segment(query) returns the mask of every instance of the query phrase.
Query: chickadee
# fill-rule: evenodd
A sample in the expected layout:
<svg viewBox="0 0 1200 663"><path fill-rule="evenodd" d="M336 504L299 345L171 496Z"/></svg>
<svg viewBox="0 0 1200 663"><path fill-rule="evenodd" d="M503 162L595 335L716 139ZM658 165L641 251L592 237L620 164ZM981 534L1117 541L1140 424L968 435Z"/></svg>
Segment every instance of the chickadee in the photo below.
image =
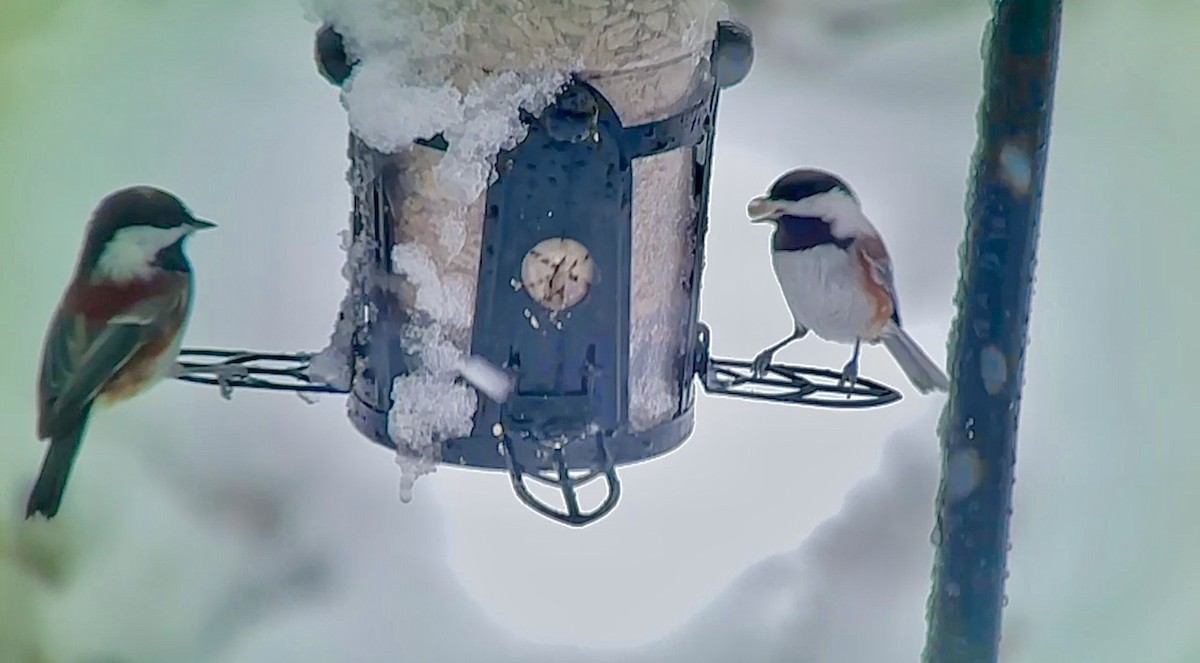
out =
<svg viewBox="0 0 1200 663"><path fill-rule="evenodd" d="M843 369L840 384L856 383L861 342L883 343L915 388L922 393L948 390L948 377L901 327L891 261L879 233L863 213L856 195L844 181L829 172L812 169L795 169L774 181L767 195L754 198L748 203L748 213L753 223L774 222L771 261L796 327L789 337L757 354L752 364L755 377L763 376L776 351L812 331L825 340L855 345L852 356Z"/></svg>
<svg viewBox="0 0 1200 663"><path fill-rule="evenodd" d="M100 202L90 219L75 271L50 322L43 349L38 388L38 438L51 440L27 504L26 519L39 512L47 518L55 517L93 405L114 403L137 395L174 369L192 301L192 271L182 245L195 231L215 227L213 223L195 218L179 199L164 191L149 187L133 187L114 192Z"/></svg>

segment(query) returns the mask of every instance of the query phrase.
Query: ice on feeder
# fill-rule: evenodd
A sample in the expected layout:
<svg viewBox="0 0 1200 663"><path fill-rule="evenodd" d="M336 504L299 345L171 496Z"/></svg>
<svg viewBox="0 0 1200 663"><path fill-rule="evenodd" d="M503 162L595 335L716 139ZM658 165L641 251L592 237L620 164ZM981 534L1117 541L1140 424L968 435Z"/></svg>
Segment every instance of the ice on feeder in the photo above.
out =
<svg viewBox="0 0 1200 663"><path fill-rule="evenodd" d="M307 0L311 14L336 25L357 56L364 51L388 51L404 53L413 64L429 69L439 64L435 57L421 57L425 51L447 52L447 42L454 42L459 61L490 71L529 69L536 61L581 59L586 70L627 69L660 63L674 56L694 52L696 43L711 35L710 26L729 12L724 3L713 0L559 0L555 2L500 0Z"/></svg>
<svg viewBox="0 0 1200 663"><path fill-rule="evenodd" d="M372 148L388 155L406 149L415 139L427 139L442 133L448 145L444 159L436 166L443 196L466 204L472 201L487 187L491 174L490 160L501 149L512 147L523 138L525 127L520 121L520 110L536 113L548 105L579 63L576 56L527 61L523 67L490 69L473 62L465 41L474 18L468 8L476 3L458 3L454 0L385 2L378 0L339 1L317 0L314 4L315 14L343 35L349 55L359 62L343 89L343 101L352 131Z"/></svg>
<svg viewBox="0 0 1200 663"><path fill-rule="evenodd" d="M327 385L340 390L348 390L351 384L352 374L351 364L353 360L345 350L347 346L345 339L341 336L342 320L342 314L339 312L339 319L332 339L329 345L310 359L307 371L308 377L315 382Z"/></svg>
<svg viewBox="0 0 1200 663"><path fill-rule="evenodd" d="M520 120L520 110L536 114L552 102L556 93L568 80L571 63L562 63L559 67L529 72L501 72L471 83L463 92L447 81L432 83L414 76L408 69L397 69L398 63L394 58L366 59L344 88L343 98L352 130L369 146L383 153L393 153L403 149L417 139L427 139L441 133L447 144L445 154L435 169L442 197L462 203L470 203L485 190L492 178L492 160L499 151L512 148L524 137L527 128Z"/></svg>
<svg viewBox="0 0 1200 663"><path fill-rule="evenodd" d="M440 267L435 261L434 252L426 245L414 242L395 245L392 255L394 273L404 277L404 285L400 285L402 296L418 310L428 315L431 321L441 326L461 331L470 327L473 302L472 292L473 284L464 274ZM450 226L458 225L450 222Z"/></svg>
<svg viewBox="0 0 1200 663"><path fill-rule="evenodd" d="M484 192L494 179L493 159L501 151L513 148L526 136L527 128L519 117L521 109L536 114L552 103L556 94L568 80L572 63L563 62L556 68L519 74L511 71L501 72L472 86L460 101L461 117L446 127L444 135L448 143L447 155L439 164L437 170L438 182L447 196L460 201L472 201Z"/></svg>
<svg viewBox="0 0 1200 663"><path fill-rule="evenodd" d="M440 459L440 444L443 440L470 435L472 420L477 407L477 395L470 386L455 381L454 374L421 370L396 378L393 384L392 396L395 404L389 413L388 422L389 433L399 448L395 459L402 471L400 492L401 501L411 501L414 482L422 476L434 472Z"/></svg>
<svg viewBox="0 0 1200 663"><path fill-rule="evenodd" d="M495 140L472 141L471 136L514 135L516 115L503 110L504 104L524 106L535 113L549 101L570 72L584 72L589 80L608 75L610 85L629 88L614 95L629 101L617 109L626 125L640 124L645 108L654 114L681 95L674 83L687 85L715 30L716 21L728 12L724 3L716 0L629 0L619 3L600 0L562 0L558 2L530 2L516 8L510 0L309 0L311 15L331 24L343 36L349 55L360 62L345 87L344 100L352 127L367 144L388 154L402 148L414 138L427 138L444 129L457 163L466 166L470 157L494 155ZM460 183L473 184L480 179L470 175ZM653 73L650 66L676 71Z"/></svg>
<svg viewBox="0 0 1200 663"><path fill-rule="evenodd" d="M310 359L306 374L311 380L342 390L349 390L353 375L353 338L360 324L365 303L363 276L366 272L361 268L370 261L373 247L370 241L364 238L356 240L348 229L340 232L341 247L347 255L341 273L348 283L348 288L339 307L335 327L328 345Z"/></svg>
<svg viewBox="0 0 1200 663"><path fill-rule="evenodd" d="M447 124L446 115L458 107L461 95L449 85L434 86L413 84L398 80L394 63L385 60L366 60L357 67L353 76L344 88L343 98L352 131L367 144L383 153L391 153L406 147L416 139L429 138L444 130Z"/></svg>
<svg viewBox="0 0 1200 663"><path fill-rule="evenodd" d="M438 257L453 259L462 248L448 256L438 238L426 235L422 238L431 242L419 242L410 237L406 243L397 244L392 252L393 270L398 277L395 294L412 313L410 321L401 332L402 346L412 360L408 374L397 377L393 382L392 397L393 404L388 417L389 435L397 446L397 462L402 470L401 499L408 502L416 478L434 471L440 459L440 445L444 440L471 434L478 399L473 389L459 380L462 358L468 342L473 294L470 286L474 283L452 270L438 265Z"/></svg>

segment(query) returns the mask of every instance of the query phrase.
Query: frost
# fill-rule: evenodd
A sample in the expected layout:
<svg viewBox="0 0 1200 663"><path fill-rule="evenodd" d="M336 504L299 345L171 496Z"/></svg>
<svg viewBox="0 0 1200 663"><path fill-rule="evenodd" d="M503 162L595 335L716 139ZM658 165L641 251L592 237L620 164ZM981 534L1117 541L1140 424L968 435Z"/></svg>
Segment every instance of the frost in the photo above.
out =
<svg viewBox="0 0 1200 663"><path fill-rule="evenodd" d="M387 153L395 152L419 138L430 138L446 128L448 120L445 116L458 108L461 97L452 87L421 84L406 84L401 76L397 75L394 64L386 60L367 60L355 70L355 74L345 87L343 101L347 110L351 129L366 143L375 149Z"/></svg>
<svg viewBox="0 0 1200 663"><path fill-rule="evenodd" d="M679 99L674 83L690 85L697 58L706 52L725 4L712 0L630 0L619 4L603 0L569 0L512 4L511 0L307 0L310 15L333 26L344 38L348 54L359 62L343 88L343 100L352 130L372 148L394 154L418 139L443 134L450 146L437 171L444 195L465 203L475 198L492 177L490 160L498 151L512 147L525 136L519 109L538 114L575 72L590 78L607 78L605 84L622 88L615 95L633 101L634 109L617 108L628 124L641 122L636 106L664 107L658 98ZM665 81L645 68L661 68L670 61L674 70Z"/></svg>
<svg viewBox="0 0 1200 663"><path fill-rule="evenodd" d="M449 146L436 171L442 196L464 203L474 200L491 183L493 158L500 150L512 148L525 136L525 127L520 120L521 109L536 114L546 107L580 64L577 57L529 60L524 67L492 71L471 65L466 49L464 27L470 23L470 2L462 5L454 0L359 0L355 2L314 1L314 14L333 24L346 40L348 52L360 62L343 88L342 98L352 131L370 147L386 154L396 153L419 139L428 139L442 133Z"/></svg>
<svg viewBox="0 0 1200 663"><path fill-rule="evenodd" d="M402 472L400 495L403 502L411 501L413 484L420 476L434 472L440 459L440 443L446 440L471 434L478 399L474 389L460 381L463 351L454 340L459 331L470 327L473 293L463 289L470 284L443 277L428 248L418 243L403 243L393 248L393 270L404 279L397 295L410 307L413 319L402 332L402 347L413 358L407 374L394 379L392 391L393 406L388 415L389 435L398 447L397 462Z"/></svg>
<svg viewBox="0 0 1200 663"><path fill-rule="evenodd" d="M471 297L468 291L475 284L466 282L461 278L447 277L441 274L430 253L425 247L417 244L401 244L394 247L392 256L395 272L406 277L414 289L413 303L416 308L443 324L463 328L470 327L473 313Z"/></svg>
<svg viewBox="0 0 1200 663"><path fill-rule="evenodd" d="M343 331L343 318L339 312L339 318L329 345L310 359L307 374L312 380L343 391L350 389L352 375L351 366L351 359L346 351L347 341Z"/></svg>
<svg viewBox="0 0 1200 663"><path fill-rule="evenodd" d="M366 238L355 241L348 229L340 232L342 249L347 253L341 274L350 284L340 305L335 327L328 345L310 359L307 374L310 379L344 391L350 389L353 373L353 338L359 323L359 313L364 305L361 285L355 286L367 272L364 268L369 262L373 246Z"/></svg>
<svg viewBox="0 0 1200 663"><path fill-rule="evenodd" d="M531 74L504 72L471 89L456 108L461 113L444 130L449 147L445 158L439 163L437 171L439 183L451 198L461 201L474 200L492 181L492 157L501 151L515 147L526 136L526 127L520 120L520 109L538 113L552 102L556 93L569 79L568 69L560 71L535 72Z"/></svg>
<svg viewBox="0 0 1200 663"><path fill-rule="evenodd" d="M409 453L398 453L396 459L402 471L400 497L403 502L411 501L414 483L421 476L435 471L442 440L470 435L478 397L468 385L454 382L454 374L419 370L395 379L393 386L394 405L389 414L389 433L398 445L403 445Z"/></svg>
<svg viewBox="0 0 1200 663"><path fill-rule="evenodd" d="M412 79L410 72L389 57L378 60L366 60L347 84L343 97L351 128L367 145L381 152L394 153L420 138L430 138L440 133L449 142L446 154L437 167L438 184L448 198L462 202L474 200L490 183L492 175L492 159L500 150L511 149L525 137L526 129L520 118L520 111L539 112L553 101L554 95L568 80L567 70L525 73L503 72L472 85L464 95L447 82L439 85Z"/></svg>
<svg viewBox="0 0 1200 663"><path fill-rule="evenodd" d="M343 35L352 54L362 58L368 53L389 52L426 76L461 79L475 79L480 72L531 69L543 64L559 65L567 61L578 62L577 70L602 71L637 68L663 62L693 51L710 36L716 20L729 14L726 4L715 0L558 0L552 2L536 0L306 0L311 16L333 23ZM439 56L454 52L454 62Z"/></svg>

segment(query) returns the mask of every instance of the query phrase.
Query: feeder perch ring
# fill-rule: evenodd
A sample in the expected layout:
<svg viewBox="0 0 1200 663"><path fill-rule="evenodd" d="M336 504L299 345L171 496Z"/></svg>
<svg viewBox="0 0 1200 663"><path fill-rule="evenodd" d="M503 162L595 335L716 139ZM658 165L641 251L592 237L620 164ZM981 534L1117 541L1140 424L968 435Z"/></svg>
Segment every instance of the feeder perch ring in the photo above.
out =
<svg viewBox="0 0 1200 663"><path fill-rule="evenodd" d="M707 393L756 400L839 409L857 409L883 406L902 399L900 392L891 387L867 378L859 377L853 386L839 384L842 373L829 369L772 363L761 377L755 376L752 361L716 358L709 353L711 333L707 326L702 324L698 341L698 374Z"/></svg>
<svg viewBox="0 0 1200 663"><path fill-rule="evenodd" d="M621 485L616 471L616 467L608 453L602 438L596 437L599 466L585 472L569 470L562 447L551 448L546 450L551 457L552 469L536 471L523 467L517 459L512 438L505 435L501 443L508 473L515 493L524 504L542 515L565 524L578 527L594 522L614 509L620 499ZM582 509L578 498L578 488L597 479L603 479L606 493L601 503L589 512ZM559 490L565 507L562 511L538 498L529 490L527 479L531 479L545 485Z"/></svg>

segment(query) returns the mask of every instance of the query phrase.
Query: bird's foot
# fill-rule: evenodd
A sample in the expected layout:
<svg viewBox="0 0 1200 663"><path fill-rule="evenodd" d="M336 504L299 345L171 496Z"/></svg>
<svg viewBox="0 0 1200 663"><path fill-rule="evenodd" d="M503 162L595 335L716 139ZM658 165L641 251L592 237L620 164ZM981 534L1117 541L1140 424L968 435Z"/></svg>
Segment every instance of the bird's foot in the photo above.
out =
<svg viewBox="0 0 1200 663"><path fill-rule="evenodd" d="M755 355L751 365L752 374L755 379L762 379L769 368L773 358L773 351L767 350Z"/></svg>
<svg viewBox="0 0 1200 663"><path fill-rule="evenodd" d="M854 388L856 384L858 376L858 360L856 356L850 360L843 368L838 383L838 388L847 391L847 397L850 398L850 393Z"/></svg>

